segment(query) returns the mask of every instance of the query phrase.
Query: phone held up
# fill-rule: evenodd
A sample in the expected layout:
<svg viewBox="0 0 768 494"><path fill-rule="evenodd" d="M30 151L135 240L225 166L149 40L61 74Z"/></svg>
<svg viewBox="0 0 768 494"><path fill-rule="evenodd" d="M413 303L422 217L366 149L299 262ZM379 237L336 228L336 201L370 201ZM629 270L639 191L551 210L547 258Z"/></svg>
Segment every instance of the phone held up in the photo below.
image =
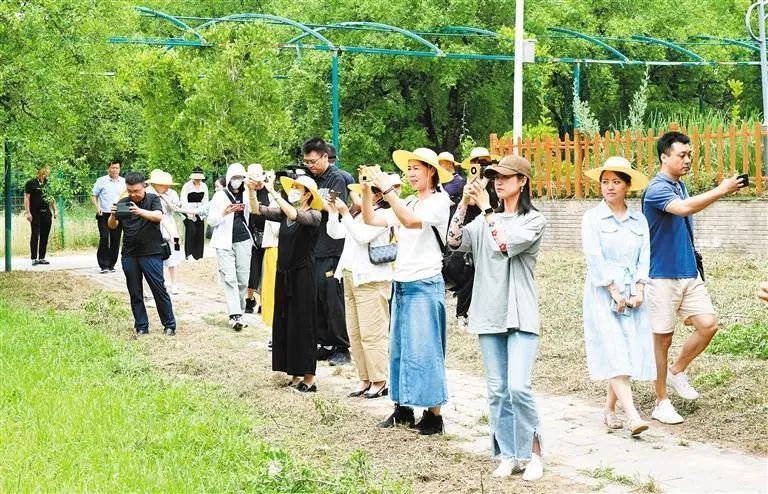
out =
<svg viewBox="0 0 768 494"><path fill-rule="evenodd" d="M749 187L749 174L745 173L737 176L737 180L741 181L740 182L739 186L740 188L744 188Z"/></svg>
<svg viewBox="0 0 768 494"><path fill-rule="evenodd" d="M328 191L327 199L329 203L335 203L336 200L339 194L338 192L332 189Z"/></svg>
<svg viewBox="0 0 768 494"><path fill-rule="evenodd" d="M379 165L364 165L359 167L359 175L360 181L368 183L373 181L373 175L375 171L380 172L382 171Z"/></svg>

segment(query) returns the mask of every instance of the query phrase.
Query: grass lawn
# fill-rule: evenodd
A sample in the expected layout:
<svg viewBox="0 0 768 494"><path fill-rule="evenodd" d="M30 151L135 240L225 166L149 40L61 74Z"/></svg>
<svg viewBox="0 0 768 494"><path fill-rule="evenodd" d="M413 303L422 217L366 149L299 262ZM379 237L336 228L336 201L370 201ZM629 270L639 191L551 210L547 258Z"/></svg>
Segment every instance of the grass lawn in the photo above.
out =
<svg viewBox="0 0 768 494"><path fill-rule="evenodd" d="M102 297L86 303L84 313L56 313L52 311L30 311L0 303L0 458L0 492L57 491L121 492L324 492L399 492L408 489L394 482L365 482L370 473L364 452L354 452L336 469L321 470L302 463L259 440L254 431L266 425L250 414L246 403L202 382L161 377L154 367L125 342L117 342L100 330L99 324L90 324L111 312L119 318L123 305Z"/></svg>

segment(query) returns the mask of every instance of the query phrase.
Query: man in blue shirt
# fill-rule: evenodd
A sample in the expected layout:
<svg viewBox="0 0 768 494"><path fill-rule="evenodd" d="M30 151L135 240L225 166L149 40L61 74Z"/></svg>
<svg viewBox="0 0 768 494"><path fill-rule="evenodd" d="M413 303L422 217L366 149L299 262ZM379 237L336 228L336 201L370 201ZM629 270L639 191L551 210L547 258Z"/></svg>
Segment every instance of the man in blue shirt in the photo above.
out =
<svg viewBox="0 0 768 494"><path fill-rule="evenodd" d="M101 273L115 272L114 266L118 261L122 228L119 224L115 229L109 229L107 223L112 207L120 198L126 187L124 178L119 176L121 164L119 160L113 160L109 165L107 175L98 178L92 190L92 201L96 209L96 217L99 234L99 243L97 253L97 260Z"/></svg>
<svg viewBox="0 0 768 494"><path fill-rule="evenodd" d="M643 197L643 212L648 220L651 246L650 275L652 281L647 290L654 344L657 373L655 387L657 401L651 417L669 425L683 422L683 418L677 413L667 395L667 385L684 399L692 400L698 398L698 393L689 383L685 373L688 366L708 345L718 328L718 321L709 295L699 273L693 241L693 222L691 216L718 200L739 190L741 183L737 177L727 178L710 191L689 198L685 185L679 180L691 170L692 152L689 137L679 132L669 132L660 137L656 144L662 170L650 181ZM673 364L668 367L668 352L671 345L677 318L696 329L687 339Z"/></svg>

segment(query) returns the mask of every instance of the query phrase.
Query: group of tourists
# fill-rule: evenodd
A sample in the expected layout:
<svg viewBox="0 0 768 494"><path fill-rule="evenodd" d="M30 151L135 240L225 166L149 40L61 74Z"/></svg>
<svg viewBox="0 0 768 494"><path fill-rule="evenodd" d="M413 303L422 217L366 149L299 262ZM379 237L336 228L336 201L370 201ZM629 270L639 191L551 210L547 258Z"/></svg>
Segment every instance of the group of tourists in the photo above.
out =
<svg viewBox="0 0 768 494"><path fill-rule="evenodd" d="M445 432L441 409L448 401L445 359L447 343L446 287L457 295L457 316L468 332L477 335L487 382L491 452L501 461L493 476L504 477L520 472L529 482L543 477L541 423L531 383L540 340L540 316L534 272L547 221L531 202L531 163L519 155L497 156L477 147L464 162L426 148L394 151L392 160L401 173L383 173L378 166L361 167L357 178L335 167L335 150L320 138L303 143L303 168L275 174L257 165L231 164L209 202L203 171L196 168L177 196L171 174L155 169L147 179L134 171L121 179L119 162L110 164L108 175L99 179L92 190L101 237L97 257L102 273L114 270L121 230L123 234L123 266L138 334L149 331L141 281L149 284L166 334L174 335L176 327L169 291L177 294L175 267L181 260L202 258L204 222L207 218L230 327L237 332L247 326L242 314L256 311L272 330L272 369L287 374L285 385L300 393L317 392L317 361L340 365L354 362L358 378L348 397L374 399L389 396L395 409L378 427L408 426L425 436ZM683 422L666 393L669 388L688 401L699 396L686 377L686 368L709 344L719 325L705 284L701 259L694 245L692 215L744 186L738 177L727 178L709 192L690 197L681 179L691 168L691 145L687 135L671 131L656 141L661 170L650 180L623 157L612 157L584 175L601 185L602 200L582 217L582 240L587 269L583 295L584 338L590 378L608 382L603 421L609 429L625 428L634 436L650 427L634 406L630 381L655 381L656 404L650 417L668 425ZM671 362L669 350L677 320L695 328ZM173 214L185 215L184 255ZM630 192L642 192L640 211L629 207L626 198ZM404 180L414 193L400 197ZM616 413L617 402L625 412L625 420ZM768 285L758 295L768 301ZM44 248L32 257L45 260ZM417 421L414 407L424 410ZM163 268L169 271L167 290Z"/></svg>

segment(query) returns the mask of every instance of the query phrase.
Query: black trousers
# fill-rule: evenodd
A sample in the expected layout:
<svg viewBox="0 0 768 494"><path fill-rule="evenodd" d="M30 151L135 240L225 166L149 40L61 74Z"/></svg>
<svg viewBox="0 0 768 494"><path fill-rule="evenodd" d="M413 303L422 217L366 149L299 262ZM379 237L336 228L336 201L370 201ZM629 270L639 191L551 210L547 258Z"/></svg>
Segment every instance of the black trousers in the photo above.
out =
<svg viewBox="0 0 768 494"><path fill-rule="evenodd" d="M188 220L188 218L184 219L185 231L185 238L184 242L185 258L191 256L195 259L200 259L203 257L204 247L204 243L205 223L201 218L197 217L197 221Z"/></svg>
<svg viewBox="0 0 768 494"><path fill-rule="evenodd" d="M100 216L96 216L99 234L99 245L97 251L97 260L98 264L101 269L113 269L118 260L122 230L119 224L115 230L110 230L107 225L109 214L104 213Z"/></svg>
<svg viewBox="0 0 768 494"><path fill-rule="evenodd" d="M345 309L342 283L333 276L339 261L339 257L315 258L315 277L317 292L317 311L318 343L323 346L341 347L346 349L350 346L348 336L345 319Z"/></svg>
<svg viewBox="0 0 768 494"><path fill-rule="evenodd" d="M39 212L32 214L30 244L31 260L41 259L45 259L47 251L47 246L52 224L52 212Z"/></svg>
<svg viewBox="0 0 768 494"><path fill-rule="evenodd" d="M154 298L159 317L164 328L176 329L176 323L173 311L171 299L165 288L163 270L163 261L160 255L150 256L122 256L122 265L130 298L131 307L134 318L134 324L137 331L149 330L149 322L143 295L143 278L147 281Z"/></svg>
<svg viewBox="0 0 768 494"><path fill-rule="evenodd" d="M259 290L261 285L263 266L264 249L260 248L252 247L249 281L248 288L254 290Z"/></svg>
<svg viewBox="0 0 768 494"><path fill-rule="evenodd" d="M455 291L457 299L456 314L457 318L462 317L467 317L472 298L472 289L473 291L474 278L470 278L468 282L463 286L459 287L455 287Z"/></svg>

